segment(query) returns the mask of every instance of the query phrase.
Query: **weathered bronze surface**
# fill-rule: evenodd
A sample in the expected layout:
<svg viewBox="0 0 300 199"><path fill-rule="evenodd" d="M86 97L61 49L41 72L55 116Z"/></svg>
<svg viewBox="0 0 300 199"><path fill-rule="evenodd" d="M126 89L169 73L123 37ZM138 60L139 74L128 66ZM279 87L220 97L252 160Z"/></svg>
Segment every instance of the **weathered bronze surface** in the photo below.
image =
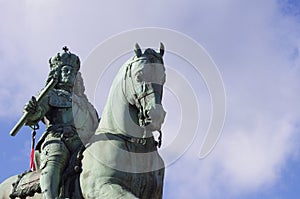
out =
<svg viewBox="0 0 300 199"><path fill-rule="evenodd" d="M162 44L158 53L152 49L146 49L143 53L137 43L134 50L135 55L121 67L113 83L99 124L98 114L84 93L84 87L83 80L79 71L80 65L80 59L65 47L63 52L58 54L50 59L50 71L47 81L46 87L37 98L33 97L24 107L25 117L21 119L10 135L15 135L22 124L33 126L42 120L46 125L46 131L41 137L37 144L35 152L35 160L37 171L27 172L21 175L11 177L0 185L0 198L19 197L25 198L26 194L32 198L125 198L162 199L164 172L164 163L157 150L162 140L155 141L152 132L157 131L161 132L161 127L166 113L161 105L163 89L166 76L163 60L164 48Z"/></svg>

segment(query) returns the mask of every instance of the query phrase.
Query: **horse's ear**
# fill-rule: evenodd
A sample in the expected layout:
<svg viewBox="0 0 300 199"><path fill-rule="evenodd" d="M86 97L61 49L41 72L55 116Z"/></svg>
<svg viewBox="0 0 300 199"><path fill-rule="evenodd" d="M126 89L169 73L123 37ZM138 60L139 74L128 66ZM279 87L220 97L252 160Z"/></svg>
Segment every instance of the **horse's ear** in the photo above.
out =
<svg viewBox="0 0 300 199"><path fill-rule="evenodd" d="M137 57L140 57L142 54L142 52L140 47L137 42L135 45L134 51Z"/></svg>
<svg viewBox="0 0 300 199"><path fill-rule="evenodd" d="M163 56L165 51L165 50L164 46L162 42L160 42L160 52L161 56Z"/></svg>

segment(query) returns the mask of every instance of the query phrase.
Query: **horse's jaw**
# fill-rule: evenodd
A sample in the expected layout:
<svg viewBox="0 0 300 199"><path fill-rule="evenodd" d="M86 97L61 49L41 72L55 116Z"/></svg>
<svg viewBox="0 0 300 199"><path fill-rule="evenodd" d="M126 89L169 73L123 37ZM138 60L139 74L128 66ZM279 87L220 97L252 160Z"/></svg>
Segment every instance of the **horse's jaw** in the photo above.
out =
<svg viewBox="0 0 300 199"><path fill-rule="evenodd" d="M158 104L157 104L149 110L148 114L151 119L151 123L146 126L146 130L149 132L160 131L166 115L166 113L162 106Z"/></svg>

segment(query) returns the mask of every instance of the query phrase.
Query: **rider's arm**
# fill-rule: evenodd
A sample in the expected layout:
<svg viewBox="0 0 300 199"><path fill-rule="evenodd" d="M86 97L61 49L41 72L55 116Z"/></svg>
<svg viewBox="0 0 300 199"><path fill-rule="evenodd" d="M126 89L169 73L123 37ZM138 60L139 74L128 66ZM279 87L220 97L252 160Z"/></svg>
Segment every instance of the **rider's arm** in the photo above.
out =
<svg viewBox="0 0 300 199"><path fill-rule="evenodd" d="M25 111L29 112L26 123L25 125L29 126L37 124L45 115L49 109L49 97L47 94L38 104L35 97L34 97L25 105L24 110Z"/></svg>

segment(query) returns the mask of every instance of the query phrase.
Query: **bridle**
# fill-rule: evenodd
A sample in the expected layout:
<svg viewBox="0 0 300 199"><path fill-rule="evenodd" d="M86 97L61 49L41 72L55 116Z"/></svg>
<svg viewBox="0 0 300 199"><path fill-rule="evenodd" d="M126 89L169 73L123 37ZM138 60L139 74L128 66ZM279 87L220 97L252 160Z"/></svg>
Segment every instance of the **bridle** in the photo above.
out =
<svg viewBox="0 0 300 199"><path fill-rule="evenodd" d="M155 103L161 103L162 92L162 88L159 94L156 88L154 90L156 83L150 83L143 81L141 83L141 88L142 86L141 92L137 92L133 79L132 68L133 63L137 62L141 60L148 60L148 59L144 57L139 57L141 58L134 58L127 64L125 74L123 80L123 84L122 88L123 94L129 103L134 104L138 110L138 114L139 124L140 127L144 128L144 133L143 138L147 137L146 136L146 132L145 127L152 122L152 120L148 114L148 113L147 109L146 111L147 103L146 97L152 94L155 94ZM128 97L127 92L128 86L127 88L128 83L132 85L128 88L132 88L132 99ZM162 146L161 145L161 141L162 133L163 132L159 131L159 140L157 143L158 147ZM157 99L157 97L158 96L161 98Z"/></svg>
<svg viewBox="0 0 300 199"><path fill-rule="evenodd" d="M144 127L149 124L150 121L151 123L151 119L147 115L145 108L147 106L145 98L149 95L155 93L154 88L153 90L152 85L149 89L149 83L144 82L146 81L141 82L141 88L142 86L141 92L137 92L134 82L132 72L132 67L133 63L134 63L141 60L148 60L145 58L136 58L138 59L134 59L128 63L125 73L123 81L123 91L124 95L127 99L127 101L132 102L133 99L133 103L130 103L135 105L139 112L138 116L139 120L139 126ZM132 92L133 98L129 99L127 95L127 83L131 84L130 88L132 88ZM129 82L126 81L129 80Z"/></svg>

